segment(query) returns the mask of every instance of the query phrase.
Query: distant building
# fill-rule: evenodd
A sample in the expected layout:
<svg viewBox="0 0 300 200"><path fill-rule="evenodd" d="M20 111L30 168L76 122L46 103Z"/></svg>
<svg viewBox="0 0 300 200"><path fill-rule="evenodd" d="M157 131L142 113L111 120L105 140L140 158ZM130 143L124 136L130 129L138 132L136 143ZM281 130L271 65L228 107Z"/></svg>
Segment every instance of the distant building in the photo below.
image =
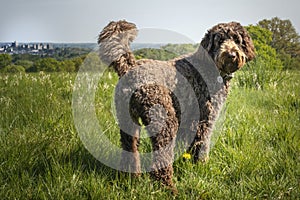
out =
<svg viewBox="0 0 300 200"><path fill-rule="evenodd" d="M38 50L42 50L43 47L42 44L33 44L33 49Z"/></svg>
<svg viewBox="0 0 300 200"><path fill-rule="evenodd" d="M47 44L47 48L48 50L52 50L53 49L53 45L51 44Z"/></svg>
<svg viewBox="0 0 300 200"><path fill-rule="evenodd" d="M42 50L43 48L43 44L41 43L39 44L37 44L37 50Z"/></svg>
<svg viewBox="0 0 300 200"><path fill-rule="evenodd" d="M18 42L16 41L15 40L12 44L13 49L14 48L17 48L18 46Z"/></svg>
<svg viewBox="0 0 300 200"><path fill-rule="evenodd" d="M1 45L0 48L0 53L21 54L25 54L27 53L35 55L40 55L53 54L54 50L53 44L47 43L19 43L16 41L15 41L11 43L3 43L2 47Z"/></svg>
<svg viewBox="0 0 300 200"><path fill-rule="evenodd" d="M30 52L33 54L38 54L39 52L39 50L35 50L35 49Z"/></svg>

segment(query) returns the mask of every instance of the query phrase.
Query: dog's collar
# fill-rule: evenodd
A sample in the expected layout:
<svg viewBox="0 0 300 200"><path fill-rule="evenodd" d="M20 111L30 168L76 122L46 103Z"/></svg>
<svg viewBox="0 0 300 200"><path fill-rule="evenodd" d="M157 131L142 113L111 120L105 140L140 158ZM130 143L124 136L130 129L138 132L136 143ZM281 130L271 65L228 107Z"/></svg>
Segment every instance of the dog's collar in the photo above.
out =
<svg viewBox="0 0 300 200"><path fill-rule="evenodd" d="M220 72L220 76L221 76L224 82L230 81L234 76L234 73L226 73Z"/></svg>

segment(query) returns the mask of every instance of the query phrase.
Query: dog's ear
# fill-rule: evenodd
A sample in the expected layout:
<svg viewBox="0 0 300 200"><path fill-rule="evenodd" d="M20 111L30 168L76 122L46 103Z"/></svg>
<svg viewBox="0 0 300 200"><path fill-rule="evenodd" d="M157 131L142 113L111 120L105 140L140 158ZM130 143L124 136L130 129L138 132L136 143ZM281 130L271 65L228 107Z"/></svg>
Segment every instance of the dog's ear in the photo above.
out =
<svg viewBox="0 0 300 200"><path fill-rule="evenodd" d="M250 61L254 59L255 57L255 50L253 42L250 35L247 31L240 23L236 22L230 22L231 26L233 26L233 31L235 35L239 40L241 44L240 44L244 52L247 57L247 61Z"/></svg>
<svg viewBox="0 0 300 200"><path fill-rule="evenodd" d="M226 39L226 35L224 31L224 30L221 29L223 24L219 24L208 30L208 31L205 35L201 42L201 46L211 55L213 55L215 49L218 49L222 42Z"/></svg>
<svg viewBox="0 0 300 200"><path fill-rule="evenodd" d="M223 34L221 32L217 32L213 30L209 30L204 37L201 42L201 46L210 54L212 55L214 54L214 50L219 48L220 45L224 40Z"/></svg>
<svg viewBox="0 0 300 200"><path fill-rule="evenodd" d="M205 35L201 42L201 46L208 52L210 52L213 46L214 39L214 35L213 32L209 31L205 34Z"/></svg>
<svg viewBox="0 0 300 200"><path fill-rule="evenodd" d="M253 42L249 34L246 31L246 36L244 36L243 41L243 49L247 57L247 61L250 61L254 59L255 57L255 50Z"/></svg>

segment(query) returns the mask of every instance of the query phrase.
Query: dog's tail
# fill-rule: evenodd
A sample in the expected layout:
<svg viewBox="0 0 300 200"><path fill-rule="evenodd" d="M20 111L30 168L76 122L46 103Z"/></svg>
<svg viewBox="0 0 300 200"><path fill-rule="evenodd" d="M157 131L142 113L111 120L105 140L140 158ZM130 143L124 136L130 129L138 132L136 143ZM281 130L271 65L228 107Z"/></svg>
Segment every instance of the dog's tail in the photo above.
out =
<svg viewBox="0 0 300 200"><path fill-rule="evenodd" d="M120 77L124 75L127 71L135 66L135 58L130 48L130 43L134 40L137 35L137 29L135 24L123 20L115 22L111 22L103 29L98 38L99 50L101 60L108 65L113 66L116 71Z"/></svg>

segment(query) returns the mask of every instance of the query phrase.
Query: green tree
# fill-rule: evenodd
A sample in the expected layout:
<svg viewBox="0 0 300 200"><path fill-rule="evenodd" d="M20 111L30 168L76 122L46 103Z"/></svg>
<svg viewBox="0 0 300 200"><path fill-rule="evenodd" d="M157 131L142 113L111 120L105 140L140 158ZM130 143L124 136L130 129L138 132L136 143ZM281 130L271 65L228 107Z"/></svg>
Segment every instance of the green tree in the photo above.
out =
<svg viewBox="0 0 300 200"><path fill-rule="evenodd" d="M261 60L261 62L265 63L265 67L268 69L277 69L281 70L283 67L281 60L280 60L275 48L274 49L271 45L272 39L272 32L266 29L259 26L255 26L251 25L247 27L246 27L249 33L250 34L254 44L256 52L256 60Z"/></svg>
<svg viewBox="0 0 300 200"><path fill-rule="evenodd" d="M62 71L70 72L74 72L76 69L74 62L73 62L70 60L64 60L66 61L62 61L60 66Z"/></svg>
<svg viewBox="0 0 300 200"><path fill-rule="evenodd" d="M0 69L2 69L11 64L12 60L12 59L11 55L7 54L0 54Z"/></svg>
<svg viewBox="0 0 300 200"><path fill-rule="evenodd" d="M75 71L78 71L83 62L84 59L80 57L74 57L76 58L72 58L71 61L74 63L75 67Z"/></svg>
<svg viewBox="0 0 300 200"><path fill-rule="evenodd" d="M34 55L32 55L27 53L25 54L13 54L12 57L12 62L15 63L18 61L26 60L30 61L35 62L40 59L40 56Z"/></svg>
<svg viewBox="0 0 300 200"><path fill-rule="evenodd" d="M61 66L59 62L56 59L52 58L43 58L34 63L34 71L39 71L52 72L59 71L61 70Z"/></svg>
<svg viewBox="0 0 300 200"><path fill-rule="evenodd" d="M261 21L258 22L258 25L263 28L267 29L273 33L272 38L271 46L275 48L278 52L281 51L290 55L293 57L299 55L300 45L300 37L296 31L296 30L290 20L283 20L277 17L276 17L269 20L265 19Z"/></svg>
<svg viewBox="0 0 300 200"><path fill-rule="evenodd" d="M107 66L103 64L100 59L98 53L94 52L92 52L85 56L84 62L83 60L81 67L80 65L81 69L80 70L88 72L89 71L98 71L99 69L103 69Z"/></svg>
<svg viewBox="0 0 300 200"><path fill-rule="evenodd" d="M1 72L8 73L16 73L25 72L25 68L23 66L17 65L11 64L13 65L9 65L2 69Z"/></svg>
<svg viewBox="0 0 300 200"><path fill-rule="evenodd" d="M290 20L281 20L280 18L276 17L269 20L265 19L259 22L258 21L258 26L267 29L272 32L272 40L270 44L273 48L275 48L281 61L283 62L285 68L288 69L300 69L300 37Z"/></svg>
<svg viewBox="0 0 300 200"><path fill-rule="evenodd" d="M29 69L33 66L34 62L29 60L18 60L13 64L17 65L22 66L26 69L25 70Z"/></svg>
<svg viewBox="0 0 300 200"><path fill-rule="evenodd" d="M147 59L164 60L169 60L177 56L177 54L168 51L163 49L157 49L147 48L143 48L145 49L141 49L134 51L134 53L137 59L147 58Z"/></svg>
<svg viewBox="0 0 300 200"><path fill-rule="evenodd" d="M189 53L193 53L198 48L199 44L168 44L166 45L161 47L162 49L167 51L170 52L180 55L188 54Z"/></svg>

